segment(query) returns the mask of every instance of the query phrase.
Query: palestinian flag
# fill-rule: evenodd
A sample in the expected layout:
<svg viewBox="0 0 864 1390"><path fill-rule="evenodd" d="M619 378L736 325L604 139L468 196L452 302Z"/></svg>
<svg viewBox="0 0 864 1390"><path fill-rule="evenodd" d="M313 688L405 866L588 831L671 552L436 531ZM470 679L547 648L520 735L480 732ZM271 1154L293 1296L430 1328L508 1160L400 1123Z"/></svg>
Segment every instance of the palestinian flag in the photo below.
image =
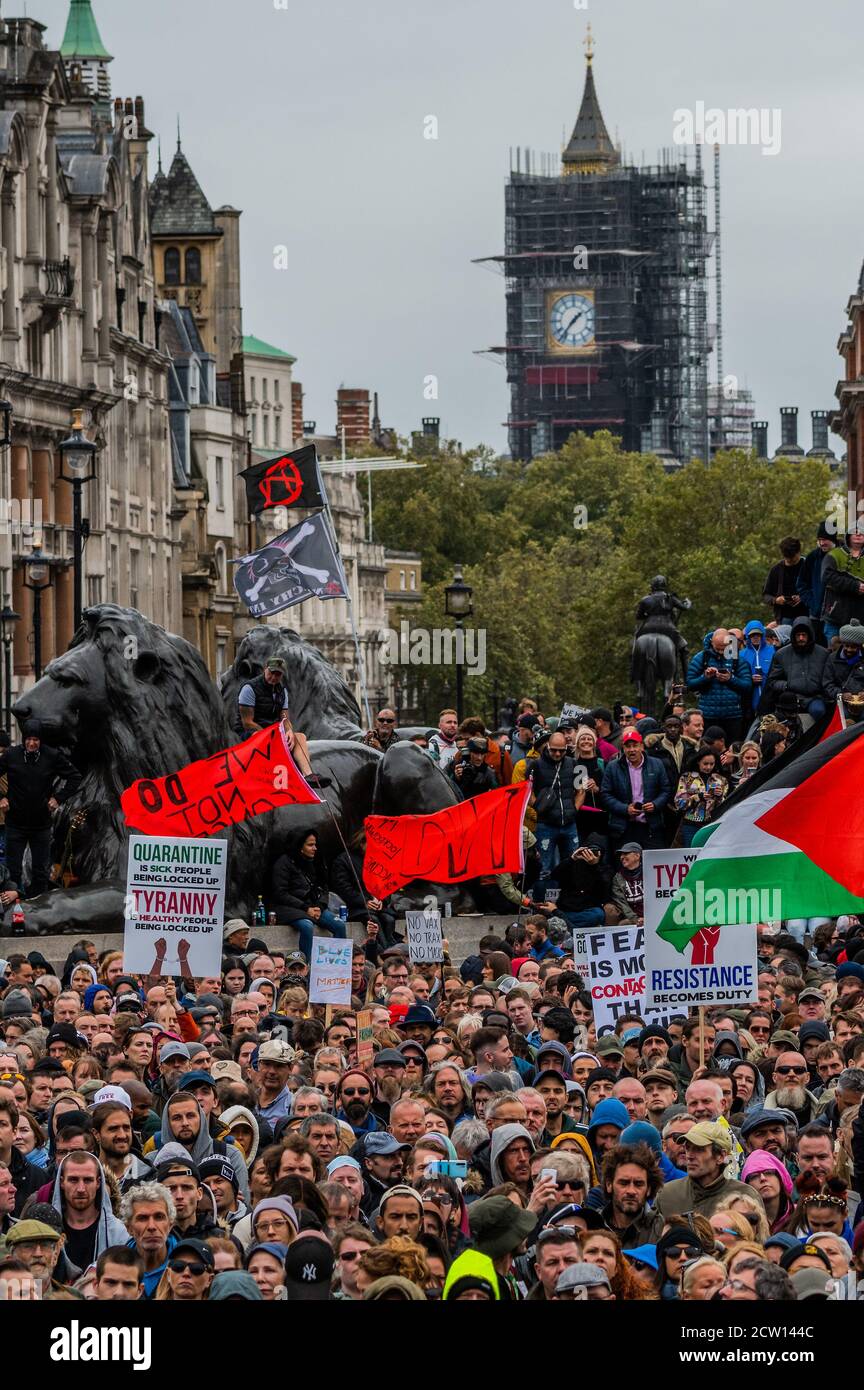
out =
<svg viewBox="0 0 864 1390"><path fill-rule="evenodd" d="M841 699L838 697L834 711L832 712L829 724L819 741L823 741L836 733L846 729L847 725L845 710Z"/></svg>
<svg viewBox="0 0 864 1390"><path fill-rule="evenodd" d="M246 486L247 500L250 516L274 507L297 508L320 508L326 506L318 465L316 448L314 444L309 444L273 459L261 461L241 471Z"/></svg>
<svg viewBox="0 0 864 1390"><path fill-rule="evenodd" d="M657 933L681 951L703 926L754 925L758 921L864 912L864 724L857 724L811 747L777 772L713 825L706 827L696 838L699 856L669 904Z"/></svg>

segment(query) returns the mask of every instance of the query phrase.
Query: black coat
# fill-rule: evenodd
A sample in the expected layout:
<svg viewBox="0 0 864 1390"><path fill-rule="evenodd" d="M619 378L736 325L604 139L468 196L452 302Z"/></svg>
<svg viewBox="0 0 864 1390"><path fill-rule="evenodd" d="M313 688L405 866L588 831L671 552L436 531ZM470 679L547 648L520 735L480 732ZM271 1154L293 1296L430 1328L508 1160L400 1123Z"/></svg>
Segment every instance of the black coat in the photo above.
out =
<svg viewBox="0 0 864 1390"><path fill-rule="evenodd" d="M299 850L296 855L283 854L275 862L272 875L274 907L281 918L289 925L308 916L309 907L326 909L329 899L328 875L323 859L318 853L312 861L300 855Z"/></svg>
<svg viewBox="0 0 864 1390"><path fill-rule="evenodd" d="M462 772L460 777L455 776L455 761L451 763L447 770L448 778L458 790L463 800L470 799L485 792L497 789L499 785L498 779L492 768L485 763L475 767L467 760L461 764Z"/></svg>
<svg viewBox="0 0 864 1390"><path fill-rule="evenodd" d="M349 919L366 922L370 914L369 910L366 906L366 899L373 896L370 892L365 896L361 893L358 881L365 888L363 881L363 855L357 850L349 850L338 855L333 862L330 883L333 892L339 896L346 905Z"/></svg>
<svg viewBox="0 0 864 1390"><path fill-rule="evenodd" d="M577 912L602 906L611 900L610 880L607 871L603 869L602 864L592 865L581 859L575 859L571 857L561 861L551 876L552 880L558 884L561 890L557 903L558 909L568 912Z"/></svg>
<svg viewBox="0 0 864 1390"><path fill-rule="evenodd" d="M23 745L9 748L0 753L0 775L7 774L9 809L7 813L7 824L16 828L31 830L44 829L51 826L51 815L47 804L52 795L60 803L66 801L80 786L81 776L64 753L43 743L37 755L27 755ZM60 781L65 784L58 790Z"/></svg>

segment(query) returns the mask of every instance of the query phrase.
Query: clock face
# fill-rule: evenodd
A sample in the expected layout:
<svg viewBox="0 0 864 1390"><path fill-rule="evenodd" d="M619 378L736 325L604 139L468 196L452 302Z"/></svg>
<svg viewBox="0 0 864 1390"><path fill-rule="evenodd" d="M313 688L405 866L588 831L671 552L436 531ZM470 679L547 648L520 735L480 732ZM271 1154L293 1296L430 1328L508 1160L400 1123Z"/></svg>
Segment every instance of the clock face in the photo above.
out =
<svg viewBox="0 0 864 1390"><path fill-rule="evenodd" d="M576 350L590 346L595 341L595 307L593 293L575 291L552 296L548 313L548 328L550 341L558 348Z"/></svg>

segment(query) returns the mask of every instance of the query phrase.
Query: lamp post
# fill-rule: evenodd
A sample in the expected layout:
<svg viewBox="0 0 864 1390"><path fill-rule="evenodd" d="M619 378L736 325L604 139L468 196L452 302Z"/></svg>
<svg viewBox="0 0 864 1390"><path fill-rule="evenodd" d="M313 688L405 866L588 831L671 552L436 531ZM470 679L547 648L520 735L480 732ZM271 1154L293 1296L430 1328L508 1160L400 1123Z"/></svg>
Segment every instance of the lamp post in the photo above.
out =
<svg viewBox="0 0 864 1390"><path fill-rule="evenodd" d="M54 580L51 559L38 548L29 556L21 557L27 577L23 585L34 593L33 631L34 639L34 674L37 681L42 677L42 633L41 610L42 593L52 587Z"/></svg>
<svg viewBox="0 0 864 1390"><path fill-rule="evenodd" d="M459 722L463 719L464 648L463 624L465 619L473 614L472 600L473 588L464 582L461 566L456 566L452 583L445 587L445 614L454 619L457 633L456 658L456 709Z"/></svg>
<svg viewBox="0 0 864 1390"><path fill-rule="evenodd" d="M11 443L11 424L13 408L11 402L5 399L0 399L0 420L2 420L2 433L0 433L0 448L7 448Z"/></svg>
<svg viewBox="0 0 864 1390"><path fill-rule="evenodd" d="M11 733L12 677L12 659L13 625L20 620L20 615L12 610L7 597L0 616L0 638L3 648L4 690L3 713L4 727L7 733Z"/></svg>
<svg viewBox="0 0 864 1390"><path fill-rule="evenodd" d="M81 409L73 411L72 434L59 444L61 459L61 478L73 486L73 631L77 631L82 619L83 542L89 534L89 524L82 520L82 486L96 477L95 460L97 445L84 436Z"/></svg>

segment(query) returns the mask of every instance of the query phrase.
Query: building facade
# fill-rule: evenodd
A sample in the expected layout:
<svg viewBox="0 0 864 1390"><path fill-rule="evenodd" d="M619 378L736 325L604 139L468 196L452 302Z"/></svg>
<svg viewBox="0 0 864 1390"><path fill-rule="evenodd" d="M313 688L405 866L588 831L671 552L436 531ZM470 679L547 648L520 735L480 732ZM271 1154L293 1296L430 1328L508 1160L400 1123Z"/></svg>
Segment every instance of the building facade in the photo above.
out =
<svg viewBox="0 0 864 1390"><path fill-rule="evenodd" d="M849 298L846 308L848 324L838 341L838 351L843 361L842 375L834 391L839 405L830 418L831 428L842 437L846 445L847 490L859 496L864 488L864 416L861 411L864 400L864 295L864 264L862 266L856 290Z"/></svg>
<svg viewBox="0 0 864 1390"><path fill-rule="evenodd" d="M179 626L179 531L175 515L168 429L167 361L158 348L147 192L148 132L141 97L111 103L108 70L111 59L100 38L88 0L73 0L61 51L46 48L44 26L27 18L0 22L0 216L2 319L0 334L0 392L12 403L11 446L3 455L3 492L16 508L30 507L39 520L38 530L0 536L0 582L21 620L15 625L14 668L17 689L31 681L34 655L33 604L23 561L37 541L48 556L52 583L40 596L43 663L68 646L73 627L72 487L62 479L58 445L70 432L73 410L81 410L85 428L97 445L96 478L85 486L83 511L89 533L84 549L83 604L113 601L131 604L170 629Z"/></svg>

